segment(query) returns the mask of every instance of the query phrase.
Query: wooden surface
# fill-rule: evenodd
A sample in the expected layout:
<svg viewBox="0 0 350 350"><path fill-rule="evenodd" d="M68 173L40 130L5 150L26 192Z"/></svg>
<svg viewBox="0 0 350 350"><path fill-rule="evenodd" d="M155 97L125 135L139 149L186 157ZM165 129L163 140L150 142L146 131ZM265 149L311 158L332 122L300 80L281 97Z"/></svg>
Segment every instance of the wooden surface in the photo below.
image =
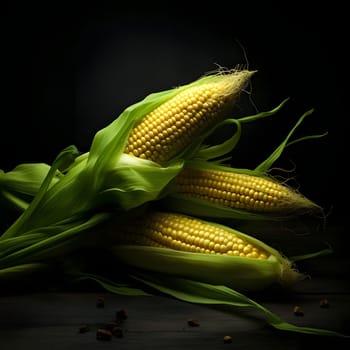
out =
<svg viewBox="0 0 350 350"><path fill-rule="evenodd" d="M163 296L140 297L120 296L99 291L86 293L68 292L54 292L50 291L16 295L9 295L0 297L0 335L1 349L140 349L278 349L303 349L313 344L321 342L325 345L337 346L336 349L344 349L349 340L325 337L319 337L274 330L265 323L264 316L253 310L206 306L186 303ZM326 288L328 292L318 293L313 291L314 285L310 281L309 286L310 292L298 293L293 299L276 301L266 300L263 304L289 322L296 324L349 332L350 317L349 313L350 299L349 291L339 294L332 292L333 288ZM96 330L107 323L115 320L115 312L120 309L126 309L129 317L122 324L124 335L122 339L114 337L108 341L96 340ZM295 316L292 311L294 304L301 305L305 313L303 317ZM326 310L319 307L319 299L327 296L331 306ZM96 299L101 296L105 299L105 304L103 308L96 307ZM90 329L87 333L79 333L79 326L86 323ZM187 322L191 318L199 321L199 327L190 327ZM222 338L227 335L232 336L232 344L225 344ZM324 286L333 285L333 281L324 281Z"/></svg>

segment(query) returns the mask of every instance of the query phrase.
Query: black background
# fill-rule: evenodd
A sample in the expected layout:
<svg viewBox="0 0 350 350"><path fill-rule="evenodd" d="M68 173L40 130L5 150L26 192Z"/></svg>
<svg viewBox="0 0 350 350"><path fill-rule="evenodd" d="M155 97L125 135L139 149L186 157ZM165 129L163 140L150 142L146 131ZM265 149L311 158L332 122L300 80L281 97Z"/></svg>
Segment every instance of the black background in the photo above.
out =
<svg viewBox="0 0 350 350"><path fill-rule="evenodd" d="M249 126L234 154L233 165L237 167L255 167L278 145L302 113L314 107L314 112L296 132L296 136L329 132L326 137L297 144L287 149L277 166L288 168L296 167L292 175L303 193L321 205L329 216L329 220L341 225L345 214L341 198L344 194L346 160L344 150L345 108L341 60L343 47L343 11L336 3L314 6L301 2L215 2L211 3L165 2L155 5L117 2L72 2L67 3L3 2L1 26L1 135L0 168L6 171L23 162L51 162L61 149L73 143L83 152L88 150L95 133L114 119L128 106L142 99L150 93L187 83L220 66L231 68L244 65L259 72L252 78L251 95L244 94L239 112L245 114L271 109L289 96L289 101L278 115L255 126Z"/></svg>

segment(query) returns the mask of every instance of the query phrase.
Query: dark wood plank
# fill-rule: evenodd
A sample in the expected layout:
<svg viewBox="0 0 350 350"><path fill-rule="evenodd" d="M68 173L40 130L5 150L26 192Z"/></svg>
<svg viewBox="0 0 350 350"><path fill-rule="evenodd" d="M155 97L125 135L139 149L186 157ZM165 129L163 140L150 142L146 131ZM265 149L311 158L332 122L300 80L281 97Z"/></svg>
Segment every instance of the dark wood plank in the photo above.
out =
<svg viewBox="0 0 350 350"><path fill-rule="evenodd" d="M268 326L262 314L254 310L231 308L220 306L210 306L187 303L164 296L134 297L116 295L97 290L96 292L81 293L75 292L38 292L26 294L1 296L0 301L0 332L1 348L14 349L32 348L41 349L96 349L101 343L96 337L96 329L114 320L116 310L127 309L128 318L122 323L124 338L113 338L109 341L104 341L104 348L133 349L201 349L250 348L269 349L283 345L283 349L300 349L309 344L321 341L326 345L331 344L345 345L348 341L343 339L324 337L318 337L276 330ZM321 294L313 292L306 294L298 293L288 300L264 300L262 304L290 323L350 332L349 326L350 322L350 294ZM295 304L301 305L305 314L302 318L293 315L293 308ZM327 296L331 307L324 309L319 307L319 300ZM81 335L78 330L81 324L89 324L90 331ZM105 304L103 308L96 307L96 299L101 296L105 299ZM223 339L226 334L233 337L233 344L224 344ZM198 320L199 327L191 327L186 323L190 319Z"/></svg>

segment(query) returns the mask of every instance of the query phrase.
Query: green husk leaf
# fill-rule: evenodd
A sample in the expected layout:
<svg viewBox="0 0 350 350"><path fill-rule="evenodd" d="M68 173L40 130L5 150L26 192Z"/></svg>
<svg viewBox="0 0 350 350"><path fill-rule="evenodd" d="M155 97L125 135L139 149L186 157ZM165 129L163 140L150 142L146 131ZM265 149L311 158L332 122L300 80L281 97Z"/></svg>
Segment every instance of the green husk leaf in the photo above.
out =
<svg viewBox="0 0 350 350"><path fill-rule="evenodd" d="M284 99L279 105L271 110L258 113L254 115L242 117L238 119L241 123L248 123L253 122L260 119L271 116L279 112L289 99L289 98Z"/></svg>
<svg viewBox="0 0 350 350"><path fill-rule="evenodd" d="M187 278L203 282L215 284L223 284L241 291L256 291L261 290L271 285L280 283L284 262L279 262L279 256L274 255L269 259L253 259L215 254L194 253L164 248L146 246L130 245L116 245L111 250L117 259L123 263L143 271L150 271L174 276Z"/></svg>
<svg viewBox="0 0 350 350"><path fill-rule="evenodd" d="M6 202L6 208L9 208L21 213L22 212L27 209L32 198L29 198L27 201L14 194L4 190L0 191L1 200Z"/></svg>
<svg viewBox="0 0 350 350"><path fill-rule="evenodd" d="M49 188L52 182L52 180L56 175L58 170L63 168L64 169L72 163L74 159L79 153L77 149L73 145L66 148L58 155L53 164L50 168L41 184L38 192L29 206L22 214L6 231L1 238L6 238L14 236L26 225L26 221L30 220L32 215L40 205L43 200L45 195Z"/></svg>
<svg viewBox="0 0 350 350"><path fill-rule="evenodd" d="M0 240L0 258L1 258L17 250L21 249L30 245L48 236L44 233L30 233L32 234L28 234L16 237L12 237Z"/></svg>
<svg viewBox="0 0 350 350"><path fill-rule="evenodd" d="M105 172L103 187L96 196L95 200L96 206L116 203L124 210L129 210L151 201L161 198L163 191L172 179L182 170L183 164L181 160L171 162L168 166L162 167L150 161L137 158L126 154L122 154L118 162L118 166Z"/></svg>
<svg viewBox="0 0 350 350"><path fill-rule="evenodd" d="M236 124L236 130L232 137L231 137L222 143L213 146L209 146L201 145L198 150L196 153L194 152L192 157L190 157L194 159L209 160L216 158L220 158L229 153L233 150L239 141L242 133L242 128L241 124L255 121L259 119L274 115L276 113L281 109L288 100L287 98L276 107L271 110L267 111L261 112L255 115L242 117L237 119L227 119L217 125L205 135L202 136L201 144L203 143L205 139L213 133L219 128L231 124Z"/></svg>
<svg viewBox="0 0 350 350"><path fill-rule="evenodd" d="M249 298L243 294L225 286L219 285L213 285L205 283L172 276L167 276L156 274L145 273L133 275L136 280L145 284L159 291L175 298L186 302L210 305L224 305L238 307L247 307L255 309L261 312L265 315L267 323L278 330L316 335L340 337L344 337L349 338L350 336L331 330L302 326L294 325L285 321L262 305Z"/></svg>
<svg viewBox="0 0 350 350"><path fill-rule="evenodd" d="M290 141L286 146L287 147L292 145L303 141L308 140L316 139L324 137L328 135L328 132L325 132L321 134L309 135Z"/></svg>
<svg viewBox="0 0 350 350"><path fill-rule="evenodd" d="M43 263L31 263L27 264L24 264L16 265L6 268L0 268L0 281L5 280L7 281L12 280L20 280L24 278L28 278L30 276L35 272L46 272L49 268L47 264Z"/></svg>
<svg viewBox="0 0 350 350"><path fill-rule="evenodd" d="M38 192L42 184L50 169L50 165L43 163L25 163L17 166L9 172L0 171L0 204L4 205L5 207L20 213L27 209L28 206ZM60 171L57 171L53 177L50 186L56 183L62 175Z"/></svg>
<svg viewBox="0 0 350 350"><path fill-rule="evenodd" d="M291 257L291 260L294 261L298 261L310 259L319 257L331 254L333 253L333 249L329 248L327 248L319 251L305 254L295 256Z"/></svg>
<svg viewBox="0 0 350 350"><path fill-rule="evenodd" d="M50 225L43 228L37 228L18 238L19 242L25 241L27 235L29 236L28 241L31 241L30 244L20 248L0 258L0 268L10 267L12 265L24 264L25 263L41 261L47 261L57 256L62 256L66 254L70 251L79 248L83 245L84 241L80 236L80 233L88 230L109 219L111 214L107 213L98 213L88 218L82 217L74 217L56 224ZM42 234L46 234L43 238Z"/></svg>
<svg viewBox="0 0 350 350"><path fill-rule="evenodd" d="M152 295L141 289L131 287L127 284L118 283L112 280L99 275L92 274L86 273L81 273L75 280L75 282L78 282L86 280L91 280L96 282L102 287L106 290L112 293L121 295L136 296L150 296Z"/></svg>
<svg viewBox="0 0 350 350"><path fill-rule="evenodd" d="M266 173L279 158L283 152L286 147L290 144L289 141L290 138L293 134L297 128L303 121L305 118L313 113L314 109L310 109L303 114L279 146L272 152L270 156L256 167L255 170L261 172L262 174ZM315 136L306 136L304 137L299 139L295 141L294 142L294 143L299 141L308 139L313 138L315 138Z"/></svg>
<svg viewBox="0 0 350 350"><path fill-rule="evenodd" d="M41 185L48 173L50 169L50 165L43 163L26 163L16 166L13 170L6 172L0 172L0 189L12 193L16 193L30 196L34 197L37 193ZM59 171L53 176L52 180L51 185L57 182L62 175Z"/></svg>
<svg viewBox="0 0 350 350"><path fill-rule="evenodd" d="M205 160L210 160L216 158L222 157L222 156L231 152L237 144L240 138L241 134L241 125L239 121L235 119L227 119L215 126L208 134L203 137L203 140L216 131L219 127L225 127L231 124L235 124L236 130L232 137L221 143L213 146L201 146L199 150L195 154L192 158L197 158Z"/></svg>

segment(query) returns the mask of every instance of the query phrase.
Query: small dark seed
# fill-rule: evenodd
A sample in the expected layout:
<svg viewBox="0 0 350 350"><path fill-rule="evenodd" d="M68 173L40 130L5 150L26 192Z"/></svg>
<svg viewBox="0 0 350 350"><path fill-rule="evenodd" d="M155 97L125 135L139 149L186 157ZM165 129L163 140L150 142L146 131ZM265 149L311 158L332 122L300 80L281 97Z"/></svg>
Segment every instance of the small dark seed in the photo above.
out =
<svg viewBox="0 0 350 350"><path fill-rule="evenodd" d="M89 331L90 329L88 325L84 324L82 325L80 325L78 330L80 334L81 333L85 333Z"/></svg>
<svg viewBox="0 0 350 350"><path fill-rule="evenodd" d="M300 306L295 306L293 309L293 311L294 315L299 316L304 316L304 312L302 310Z"/></svg>
<svg viewBox="0 0 350 350"><path fill-rule="evenodd" d="M233 338L231 337L233 336L225 335L223 339L224 343L229 344L227 343L232 343Z"/></svg>
<svg viewBox="0 0 350 350"><path fill-rule="evenodd" d="M329 306L329 301L326 299L321 299L319 304L321 308L329 308L330 304Z"/></svg>
<svg viewBox="0 0 350 350"><path fill-rule="evenodd" d="M112 336L112 333L109 331L105 329L99 328L96 332L96 339L99 340L107 340L107 341L111 340Z"/></svg>
<svg viewBox="0 0 350 350"><path fill-rule="evenodd" d="M120 326L120 323L118 322L109 322L105 324L103 328L107 330L111 331L116 327Z"/></svg>
<svg viewBox="0 0 350 350"><path fill-rule="evenodd" d="M121 310L117 310L115 315L116 317L116 322L118 322L126 320L128 317L127 311L124 309L119 309Z"/></svg>
<svg viewBox="0 0 350 350"><path fill-rule="evenodd" d="M189 326L193 327L197 327L201 325L200 324L198 320L193 319L189 319L187 322Z"/></svg>
<svg viewBox="0 0 350 350"><path fill-rule="evenodd" d="M102 297L98 297L96 301L96 306L99 308L103 308L105 305L105 299Z"/></svg>
<svg viewBox="0 0 350 350"><path fill-rule="evenodd" d="M122 338L124 334L122 327L118 326L116 326L111 330L113 331L111 331L114 336L118 338Z"/></svg>

